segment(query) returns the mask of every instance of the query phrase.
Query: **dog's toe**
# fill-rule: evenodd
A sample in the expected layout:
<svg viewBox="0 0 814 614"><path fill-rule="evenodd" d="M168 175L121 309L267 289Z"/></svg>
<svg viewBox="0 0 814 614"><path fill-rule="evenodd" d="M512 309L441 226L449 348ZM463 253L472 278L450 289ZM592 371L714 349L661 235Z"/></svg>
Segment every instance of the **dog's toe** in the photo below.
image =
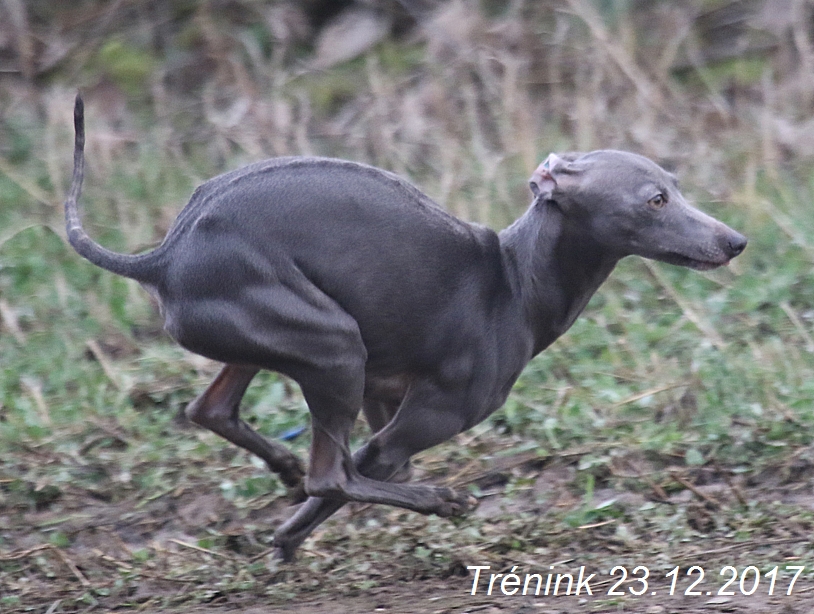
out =
<svg viewBox="0 0 814 614"><path fill-rule="evenodd" d="M305 472L300 460L296 457L292 456L288 465L284 468L278 471L278 475L281 481L290 489L301 488L305 477Z"/></svg>
<svg viewBox="0 0 814 614"><path fill-rule="evenodd" d="M456 500L452 504L453 510L451 516L461 516L465 515L471 511L477 506L478 500L467 493L458 496Z"/></svg>
<svg viewBox="0 0 814 614"><path fill-rule="evenodd" d="M275 536L273 543L273 550L272 555L273 559L285 563L292 563L295 559L298 546L287 542L285 540Z"/></svg>
<svg viewBox="0 0 814 614"><path fill-rule="evenodd" d="M439 493L442 500L437 515L444 517L452 517L463 516L477 505L477 500L467 493L459 493L452 489L445 488Z"/></svg>

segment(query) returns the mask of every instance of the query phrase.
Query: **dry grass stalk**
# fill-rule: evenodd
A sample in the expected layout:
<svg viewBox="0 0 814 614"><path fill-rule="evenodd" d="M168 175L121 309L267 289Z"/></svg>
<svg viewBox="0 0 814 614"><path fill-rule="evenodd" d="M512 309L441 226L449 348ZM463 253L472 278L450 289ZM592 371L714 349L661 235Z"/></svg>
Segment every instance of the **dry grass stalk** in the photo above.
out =
<svg viewBox="0 0 814 614"><path fill-rule="evenodd" d="M685 317L702 332L713 345L713 346L722 351L726 349L726 344L716 330L700 314L702 310L694 308L686 298L676 290L670 282L662 273L656 264L648 260L642 260L650 273L657 282L666 292L670 297L682 310Z"/></svg>
<svg viewBox="0 0 814 614"><path fill-rule="evenodd" d="M814 352L814 339L802 322L796 313L792 308L787 301L782 301L778 304L792 323L797 331L805 342L806 346L806 351L810 352Z"/></svg>
<svg viewBox="0 0 814 614"><path fill-rule="evenodd" d="M698 497L705 501L717 509L721 507L721 504L714 498L700 490L691 482L675 471L671 471L670 476L677 482L689 490Z"/></svg>
<svg viewBox="0 0 814 614"><path fill-rule="evenodd" d="M125 388L120 376L107 356L100 346L95 340L91 339L86 342L86 346L93 356L99 363L104 373L118 391L124 390Z"/></svg>
<svg viewBox="0 0 814 614"><path fill-rule="evenodd" d="M596 41L600 44L621 70L633 84L638 92L646 102L660 109L664 107L665 102L663 97L647 76L639 67L639 63L625 50L623 46L615 42L605 26L600 16L593 7L585 0L568 0L568 3L574 11L588 26Z"/></svg>
<svg viewBox="0 0 814 614"><path fill-rule="evenodd" d="M20 327L16 313L5 299L0 299L0 322L3 326L14 338L17 343L22 346L26 344L26 338Z"/></svg>
<svg viewBox="0 0 814 614"><path fill-rule="evenodd" d="M34 401L34 405L37 411L41 424L51 426L51 420L46 401L42 391L42 385L36 378L25 376L20 377L21 386L26 393Z"/></svg>

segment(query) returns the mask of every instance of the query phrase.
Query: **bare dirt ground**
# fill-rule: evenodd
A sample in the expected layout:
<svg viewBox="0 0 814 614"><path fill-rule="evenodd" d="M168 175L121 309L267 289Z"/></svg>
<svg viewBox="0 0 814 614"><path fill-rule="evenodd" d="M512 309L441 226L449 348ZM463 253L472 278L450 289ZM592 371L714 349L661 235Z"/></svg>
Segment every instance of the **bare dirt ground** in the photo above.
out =
<svg viewBox="0 0 814 614"><path fill-rule="evenodd" d="M279 606L280 610L270 610L264 606L248 606L234 611L244 614L259 614L271 611L284 611L293 614L308 614L333 611L361 614L375 612L407 614L461 614L467 612L483 614L511 613L515 614L589 612L638 612L650 614L673 613L689 614L706 612L788 614L811 612L814 607L814 597L811 593L790 598L784 596L771 598L765 596L711 597L660 597L656 596L630 597L611 602L599 595L592 597L562 596L558 597L502 596L469 596L464 586L428 581L383 587L355 597L348 597L341 600L323 599L298 601ZM211 608L188 610L197 614L219 611ZM468 584L464 578L460 585Z"/></svg>
<svg viewBox="0 0 814 614"><path fill-rule="evenodd" d="M418 465L418 478L442 483L444 476L479 485L480 506L466 519L450 521L377 506L349 506L315 533L294 564L280 564L269 555L272 529L293 511L283 497L260 497L244 509L225 499L206 473L150 500L113 496L113 484L101 484L97 491L66 488L51 501L43 493L40 506L15 506L15 493L11 491L0 511L5 546L0 554L0 583L4 593L18 598L1 602L1 612L165 611L258 614L262 612L316 613L325 611L414 613L513 612L687 612L800 613L814 611L814 585L809 568L814 545L807 520L812 488L804 467L791 474L774 467L750 481L749 502L739 503L743 485L722 479L723 469L698 468L649 485L610 480L593 492L593 503L586 508L574 483L580 449L556 458L532 459L528 453L505 457L499 462L447 466L441 476L435 474L433 456ZM546 574L572 574L577 584L581 567L591 590L567 591L565 576L557 595L545 595ZM536 579L522 595L526 574L541 574L542 590L535 596ZM488 593L490 574L512 574L519 580L503 585L499 576ZM805 566L789 596L787 591L795 566ZM486 566L472 596L474 571L467 566ZM772 567L779 567L773 594L769 596ZM723 568L733 566L738 579L723 587L731 574ZM677 565L674 592L668 574Z"/></svg>

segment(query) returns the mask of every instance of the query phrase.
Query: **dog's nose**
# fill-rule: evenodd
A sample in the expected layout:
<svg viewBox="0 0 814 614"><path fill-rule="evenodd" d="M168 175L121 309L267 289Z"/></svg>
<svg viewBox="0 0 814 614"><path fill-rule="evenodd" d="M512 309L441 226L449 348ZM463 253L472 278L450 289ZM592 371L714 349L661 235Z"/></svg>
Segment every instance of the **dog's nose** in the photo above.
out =
<svg viewBox="0 0 814 614"><path fill-rule="evenodd" d="M731 237L728 240L728 245L731 253L731 257L735 257L744 251L748 241L746 237L738 233L733 233Z"/></svg>

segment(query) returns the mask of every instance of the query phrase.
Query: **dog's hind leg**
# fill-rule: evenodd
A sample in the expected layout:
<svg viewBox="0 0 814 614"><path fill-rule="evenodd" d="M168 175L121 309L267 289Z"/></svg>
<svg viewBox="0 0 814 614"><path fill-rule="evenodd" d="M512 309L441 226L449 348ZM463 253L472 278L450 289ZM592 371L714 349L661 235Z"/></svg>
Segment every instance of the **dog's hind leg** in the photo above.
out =
<svg viewBox="0 0 814 614"><path fill-rule="evenodd" d="M225 365L206 391L187 406L185 414L192 422L210 430L238 446L251 452L266 462L270 470L278 474L283 483L290 487L296 487L301 483L304 473L299 458L282 445L267 439L255 431L245 422L239 418L239 404L249 384L259 370L258 368L233 365Z"/></svg>
<svg viewBox="0 0 814 614"><path fill-rule="evenodd" d="M189 350L225 363L225 367L206 391L186 409L189 419L262 458L288 485L297 485L305 475L296 456L280 444L266 440L239 418L239 403L252 379L260 369L276 371L291 377L300 384L312 412L315 433L329 432L339 443L337 450L347 450L350 430L361 408L365 377L364 368L367 355L356 321L294 267L285 267L283 262L277 269L278 283L243 283L230 300L214 300L207 294L201 300L180 302L167 308L167 330ZM311 454L311 474L323 485L334 482L340 489L346 474L339 458ZM317 418L314 407L323 409ZM314 439L323 441L318 433Z"/></svg>
<svg viewBox="0 0 814 614"><path fill-rule="evenodd" d="M320 497L309 497L302 507L291 518L278 528L275 534L274 543L278 556L285 561L292 561L297 548L313 531L320 524L344 506L346 502L338 499L328 499ZM383 429L392 419L396 414L401 403L401 398L392 396L386 399L372 399L365 397L363 405L363 412L368 423L374 434ZM409 461L389 479L395 482L405 482L410 479L411 469Z"/></svg>

